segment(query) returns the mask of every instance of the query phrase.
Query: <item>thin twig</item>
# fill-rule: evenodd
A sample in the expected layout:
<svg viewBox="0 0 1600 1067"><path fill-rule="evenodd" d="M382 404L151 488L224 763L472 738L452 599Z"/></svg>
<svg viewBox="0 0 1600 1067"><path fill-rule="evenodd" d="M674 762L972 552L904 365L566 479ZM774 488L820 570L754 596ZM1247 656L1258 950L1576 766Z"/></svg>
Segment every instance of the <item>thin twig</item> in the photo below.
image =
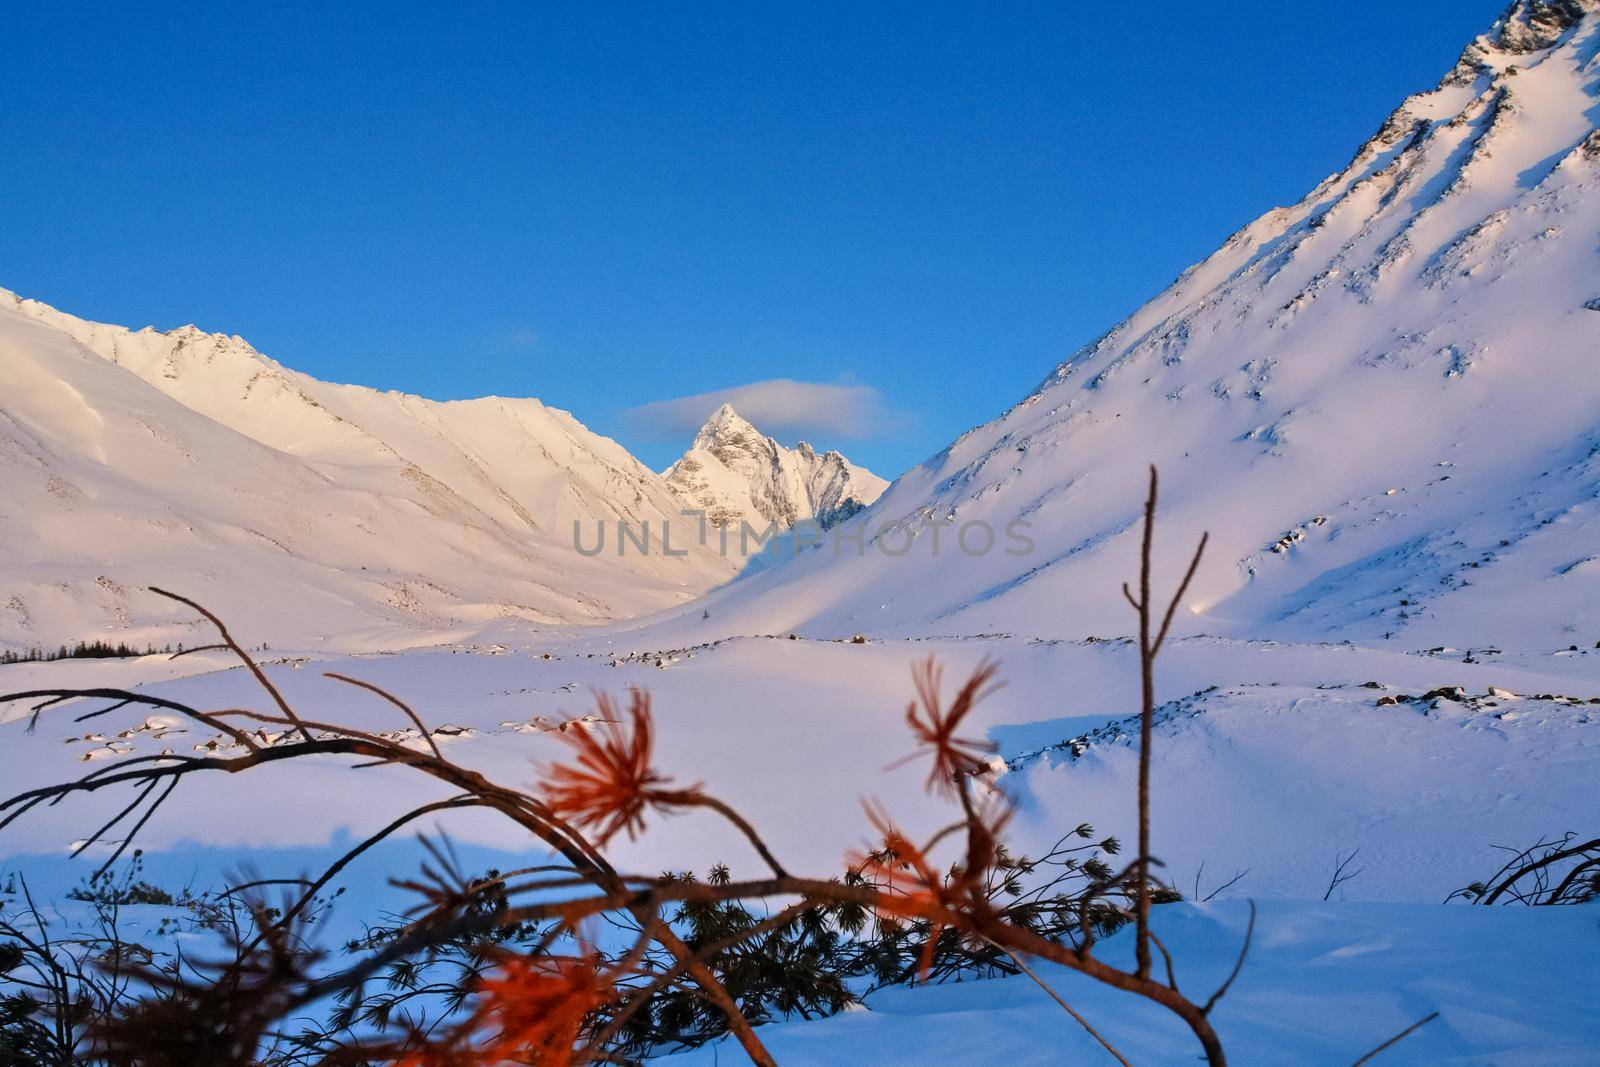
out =
<svg viewBox="0 0 1600 1067"><path fill-rule="evenodd" d="M775 857L752 825L732 807L713 797L698 793L689 803L693 805L706 807L720 814L737 828L747 839L777 877L786 877L788 873Z"/></svg>
<svg viewBox="0 0 1600 1067"><path fill-rule="evenodd" d="M295 721L300 733L309 741L310 735L303 725L299 725L297 717L291 706L261 668L243 647L236 641L220 618L198 603L188 598L151 585L150 591L156 594L186 605L198 612L214 625L226 646L236 655L252 674L262 689L266 691L286 717Z"/></svg>
<svg viewBox="0 0 1600 1067"><path fill-rule="evenodd" d="M1249 903L1249 918L1244 938L1233 967L1227 978L1208 1000L1201 1010L1203 1014L1209 1015L1211 1011L1227 992L1240 973L1250 949L1257 912L1255 903L1252 899Z"/></svg>
<svg viewBox="0 0 1600 1067"><path fill-rule="evenodd" d="M324 672L324 676L371 692L392 704L404 713L416 727L437 758L444 759L443 755L424 723L411 707L394 695L374 684L335 672Z"/></svg>
<svg viewBox="0 0 1600 1067"><path fill-rule="evenodd" d="M1058 993L1024 962L1020 956L1009 948L990 941L989 943L1005 952L1019 969L1064 1010L1092 1037L1124 1067L1131 1067L1129 1061L1101 1034L1089 1023L1087 1019L1074 1009Z"/></svg>
<svg viewBox="0 0 1600 1067"><path fill-rule="evenodd" d="M1198 900L1203 903L1209 902L1222 892L1232 887L1250 873L1251 868L1245 868L1204 896ZM1199 877L1197 873L1196 885L1198 891Z"/></svg>
<svg viewBox="0 0 1600 1067"><path fill-rule="evenodd" d="M1436 1011L1414 1023L1361 1057L1353 1063L1351 1067L1361 1067L1375 1058L1381 1053L1397 1044L1404 1039L1430 1022L1439 1017L1440 1012Z"/></svg>
<svg viewBox="0 0 1600 1067"><path fill-rule="evenodd" d="M137 808L160 783L158 779L152 779L137 794L134 799L91 835L76 845L69 854L69 858L75 858L95 843L113 828L124 818Z"/></svg>

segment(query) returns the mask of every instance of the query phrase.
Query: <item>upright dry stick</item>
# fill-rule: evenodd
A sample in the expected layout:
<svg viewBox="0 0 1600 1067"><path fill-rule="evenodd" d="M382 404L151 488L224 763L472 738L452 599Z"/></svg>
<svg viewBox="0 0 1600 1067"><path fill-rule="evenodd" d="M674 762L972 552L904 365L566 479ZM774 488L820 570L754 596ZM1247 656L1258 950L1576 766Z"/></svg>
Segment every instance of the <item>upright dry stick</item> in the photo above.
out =
<svg viewBox="0 0 1600 1067"><path fill-rule="evenodd" d="M1158 499L1158 476L1156 467L1151 464L1148 493L1144 509L1140 567L1140 593L1136 599L1127 585L1123 586L1124 595L1138 613L1141 686L1140 750L1138 774L1138 834L1136 918L1136 961L1139 978L1148 979L1152 968L1149 922L1150 898L1150 788L1151 750L1155 704L1154 663L1169 632L1177 609L1197 570L1208 540L1209 534L1202 535L1183 578L1165 610L1159 629L1152 636L1151 578L1155 516Z"/></svg>

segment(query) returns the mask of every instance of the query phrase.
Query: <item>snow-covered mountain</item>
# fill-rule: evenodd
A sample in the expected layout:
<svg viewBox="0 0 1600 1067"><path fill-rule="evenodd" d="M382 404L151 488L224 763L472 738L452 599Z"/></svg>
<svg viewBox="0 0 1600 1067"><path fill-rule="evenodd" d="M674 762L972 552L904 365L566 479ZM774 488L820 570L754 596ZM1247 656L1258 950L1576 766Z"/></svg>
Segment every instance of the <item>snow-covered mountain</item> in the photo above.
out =
<svg viewBox="0 0 1600 1067"><path fill-rule="evenodd" d="M1132 566L1145 463L1162 467L1169 567L1180 537L1210 529L1213 549L1194 589L1186 626L1210 632L1465 644L1517 639L1594 644L1600 624L1600 0L1520 1L1433 88L1407 99L1345 166L1292 206L1269 210L1102 338L1068 358L1017 406L907 474L862 513L883 483L835 454L782 449L728 409L717 413L663 480L565 415L524 399L446 403L313 381L265 358L241 341L188 328L164 334L91 324L8 295L0 303L0 352L7 378L0 449L7 483L0 640L24 644L83 634L79 602L124 621L140 616L127 590L165 580L214 599L230 586L277 618L268 631L355 632L476 625L486 619L601 620L673 605L730 577L735 564L694 543L686 559L658 554L585 558L572 551L571 523L661 520L703 506L715 521L820 519L847 534L866 529L865 550L824 546L716 592L712 626L729 632L934 630L1101 634L1126 630L1120 583ZM317 608L255 593L294 587Z"/></svg>
<svg viewBox="0 0 1600 1067"><path fill-rule="evenodd" d="M239 339L186 327L164 333L92 323L0 290L0 547L0 645L31 647L104 634L134 642L175 637L171 620L189 615L141 591L149 584L165 585L250 622L250 631L278 641L405 642L412 631L455 632L501 617L547 622L593 622L670 606L732 576L734 563L690 542L687 556L615 552L615 526L677 520L680 504L661 479L614 442L535 400L490 398L442 403L404 394L326 383L283 367ZM574 549L574 525L590 549L604 523L607 549L591 558Z"/></svg>
<svg viewBox="0 0 1600 1067"><path fill-rule="evenodd" d="M0 645L98 635L166 639L181 616L135 591L153 580L218 606L248 643L336 635L338 647L269 657L263 669L289 702L318 718L440 745L458 765L514 785L563 750L557 726L590 711L592 690L651 692L657 767L736 806L792 871L828 878L871 833L864 794L920 839L952 818L905 760L909 664L935 656L952 682L997 659L1006 685L969 709L962 733L996 743L996 787L1018 802L1006 829L1015 854L1046 855L1080 824L1128 841L1138 830L1140 668L1120 583L1134 575L1147 462L1163 472L1159 587L1168 588L1202 528L1212 547L1155 679L1150 833L1164 876L1194 902L1157 908L1154 921L1187 990L1230 987L1214 1017L1234 1062L1349 1063L1403 1033L1393 1063L1589 1063L1600 1038L1591 992L1598 947L1591 909L1440 905L1448 893L1501 867L1504 846L1591 832L1600 670L1600 0L1521 2L1435 88L1407 100L1338 175L1246 227L1107 335L1065 361L1008 413L964 435L791 561L759 566L683 610L673 606L733 570L685 540L691 557L575 554L565 524L674 519L685 504L757 519L837 509L861 475L790 459L730 410L718 413L670 482L537 401L442 403L318 382L284 369L231 337L99 327L5 295L0 305ZM1105 1051L1045 994L1056 987L1130 1063L1192 1060L1190 1035L1122 992L1049 969L1034 976L881 989L834 1019L773 1021L759 1032L781 1062L1095 1062ZM158 885L201 885L196 870L290 877L453 792L393 763L360 771L321 759L282 761L269 773L197 775L137 833ZM16 701L0 709L0 778L16 792L168 755L241 751L208 729L185 733L140 708ZM223 653L0 667L11 690L128 685L198 708L250 706L261 694ZM83 880L84 829L107 825L127 798L110 790L32 811L0 837L0 859L62 895ZM733 822L684 813L606 846L617 870L767 870ZM412 863L398 850L340 871L330 948L388 909L381 886ZM519 823L438 812L474 870L541 862ZM418 734L383 700L354 700L323 671L368 679L417 709ZM624 624L531 632L521 619L597 619L656 608L662 613ZM458 643L380 657L347 652L446 636ZM686 1064L738 1058L726 1039L684 1053ZM1127 930L1100 943L1100 959L1127 960ZM1307 1002L1337 1023L1304 1027Z"/></svg>
<svg viewBox="0 0 1600 1067"><path fill-rule="evenodd" d="M747 522L759 530L770 524L783 531L804 520L813 520L826 529L862 510L880 496L890 483L832 450L819 454L804 440L792 450L763 434L725 403L701 427L687 452L663 474L667 483L689 507L705 511L708 524L721 527Z"/></svg>
<svg viewBox="0 0 1600 1067"><path fill-rule="evenodd" d="M714 595L711 625L731 632L920 630L1088 635L1128 631L1120 584L1133 570L1146 463L1159 463L1164 481L1163 555L1169 578L1200 530L1211 530L1211 550L1185 613L1188 631L1462 644L1501 641L1593 645L1600 636L1600 26L1598 0L1521 1L1468 49L1435 88L1406 99L1347 165L1293 205L1266 212L1107 334L1067 359L1018 405L904 476L862 517L872 533L865 552L824 548ZM989 552L959 552L948 529L938 550L933 522L996 530ZM1026 521L1026 542L1004 536L1013 521Z"/></svg>

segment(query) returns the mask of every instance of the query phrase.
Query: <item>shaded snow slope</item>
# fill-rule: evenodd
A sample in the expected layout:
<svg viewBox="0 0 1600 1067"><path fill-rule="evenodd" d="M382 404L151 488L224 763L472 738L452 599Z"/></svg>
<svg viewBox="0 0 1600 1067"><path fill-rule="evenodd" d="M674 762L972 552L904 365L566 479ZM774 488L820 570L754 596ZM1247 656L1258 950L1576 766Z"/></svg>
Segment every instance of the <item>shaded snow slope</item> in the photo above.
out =
<svg viewBox="0 0 1600 1067"><path fill-rule="evenodd" d="M1587 995L1600 954L1596 909L1489 909L1419 905L1363 905L1274 901L1261 904L1246 966L1211 1017L1233 1063L1344 1067L1434 1011L1440 1016L1374 1061L1392 1065L1574 1064L1593 1063L1600 1027ZM778 1062L795 1067L848 1063L1053 1065L1112 1063L1110 1056L1026 976L883 991L869 998L865 1008L820 1021L763 1028L760 1035ZM1193 1036L1164 1010L1056 966L1040 964L1036 972L1134 1064L1186 1064L1201 1060ZM1171 952L1184 992L1204 998L1228 976L1243 938L1249 912L1241 901L1221 905L1177 905L1155 909L1154 926ZM661 1061L670 1064L717 1064L739 1058L737 1047L722 1043ZM1128 930L1103 943L1097 954L1127 967L1132 962Z"/></svg>
<svg viewBox="0 0 1600 1067"><path fill-rule="evenodd" d="M995 631L1077 635L1128 632L1119 588L1136 563L1136 528L1148 462L1159 463L1164 479L1163 578L1173 578L1193 537L1210 529L1213 547L1180 624L1187 630L1429 642L1594 643L1600 632L1600 180L1600 6L1584 3L1521 6L1470 48L1437 88L1406 100L1346 167L1293 206L1268 211L1102 338L1068 358L1023 402L904 476L862 517L870 539L862 559L847 541L727 588L707 605L720 632ZM936 553L930 522L1001 533L994 550L975 557L958 550L948 527ZM1033 550L1008 556L1007 523L1026 520ZM909 552L895 523L917 535Z"/></svg>
<svg viewBox="0 0 1600 1067"><path fill-rule="evenodd" d="M761 531L770 524L780 531L810 519L826 529L858 512L881 496L889 483L832 450L819 454L804 440L791 450L762 433L725 403L701 427L687 452L664 473L667 484L683 499L686 507L703 510L711 526L736 528L744 522Z"/></svg>
<svg viewBox="0 0 1600 1067"><path fill-rule="evenodd" d="M618 445L535 400L494 398L442 403L398 393L325 383L282 367L235 338L186 327L166 333L94 324L0 290L0 473L7 490L0 502L0 644L30 647L103 634L136 642L182 636L170 623L180 616L139 589L164 584L224 611L270 641L400 644L502 618L547 622L595 622L679 603L732 575L732 563L694 545L688 557L637 554L586 558L573 549L574 522L592 546L597 526L676 519L680 504L659 478Z"/></svg>

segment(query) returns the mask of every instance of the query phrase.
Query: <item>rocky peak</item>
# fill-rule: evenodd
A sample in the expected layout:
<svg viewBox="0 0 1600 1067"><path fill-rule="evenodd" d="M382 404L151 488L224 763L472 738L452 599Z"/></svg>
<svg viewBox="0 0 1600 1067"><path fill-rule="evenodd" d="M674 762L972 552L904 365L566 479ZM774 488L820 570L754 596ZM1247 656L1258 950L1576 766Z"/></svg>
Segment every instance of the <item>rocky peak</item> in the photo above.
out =
<svg viewBox="0 0 1600 1067"><path fill-rule="evenodd" d="M1600 9L1598 0L1516 0L1490 31L1489 41L1502 51L1515 54L1525 54L1550 48L1557 43L1565 32L1580 22L1586 14Z"/></svg>
<svg viewBox="0 0 1600 1067"><path fill-rule="evenodd" d="M711 525L726 527L745 521L759 528L771 523L784 530L809 519L827 527L870 505L888 484L867 470L852 465L837 450L820 453L805 441L790 449L763 433L725 402L701 426L687 452L664 473L667 483L690 508L704 510Z"/></svg>
<svg viewBox="0 0 1600 1067"><path fill-rule="evenodd" d="M696 434L692 447L709 449L721 445L746 445L750 438L764 438L754 426L737 413L731 403L724 403L709 417Z"/></svg>

